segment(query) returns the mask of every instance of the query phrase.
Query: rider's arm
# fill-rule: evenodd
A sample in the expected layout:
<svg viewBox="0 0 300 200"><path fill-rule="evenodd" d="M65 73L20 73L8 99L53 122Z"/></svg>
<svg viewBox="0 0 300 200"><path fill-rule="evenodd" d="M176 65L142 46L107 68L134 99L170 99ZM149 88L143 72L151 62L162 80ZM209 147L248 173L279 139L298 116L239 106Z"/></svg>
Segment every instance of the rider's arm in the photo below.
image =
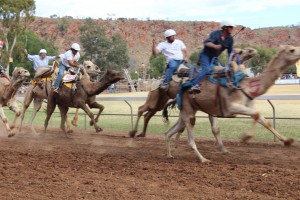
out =
<svg viewBox="0 0 300 200"><path fill-rule="evenodd" d="M24 49L24 54L26 58L28 57L28 53L27 49Z"/></svg>
<svg viewBox="0 0 300 200"><path fill-rule="evenodd" d="M156 47L156 41L157 40L153 39L152 44L152 53L155 58L159 53L159 51Z"/></svg>
<svg viewBox="0 0 300 200"><path fill-rule="evenodd" d="M78 65L78 63L76 61L68 60L68 63L70 67L77 67Z"/></svg>
<svg viewBox="0 0 300 200"><path fill-rule="evenodd" d="M183 55L183 57L184 61L188 61L188 52L186 48L184 48L182 49Z"/></svg>
<svg viewBox="0 0 300 200"><path fill-rule="evenodd" d="M220 43L221 36L218 30L216 31L212 31L209 36L209 38L208 38L204 41L204 45L209 48L212 48L216 50L220 50L222 47L222 45Z"/></svg>

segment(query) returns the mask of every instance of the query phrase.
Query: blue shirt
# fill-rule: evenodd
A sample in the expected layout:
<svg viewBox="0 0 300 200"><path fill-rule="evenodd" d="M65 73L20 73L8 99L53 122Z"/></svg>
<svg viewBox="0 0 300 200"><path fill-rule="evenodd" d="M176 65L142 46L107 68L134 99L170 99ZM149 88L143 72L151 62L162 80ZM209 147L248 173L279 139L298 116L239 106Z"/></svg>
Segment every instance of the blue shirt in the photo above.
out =
<svg viewBox="0 0 300 200"><path fill-rule="evenodd" d="M222 30L216 30L211 32L209 38L207 38L204 42L204 48L202 52L203 53L208 56L211 60L214 57L218 57L226 48L227 50L229 55L233 49L233 37L230 35L224 40L221 39L222 34ZM220 50L216 50L212 48L206 46L206 42L207 44L208 42L212 42L214 44L218 45L222 45L222 47Z"/></svg>
<svg viewBox="0 0 300 200"><path fill-rule="evenodd" d="M29 53L27 57L28 59L29 60L33 62L34 69L35 71L39 68L38 67L44 66L48 66L49 62L55 60L56 56L47 56L43 59L41 59L40 55L31 55Z"/></svg>

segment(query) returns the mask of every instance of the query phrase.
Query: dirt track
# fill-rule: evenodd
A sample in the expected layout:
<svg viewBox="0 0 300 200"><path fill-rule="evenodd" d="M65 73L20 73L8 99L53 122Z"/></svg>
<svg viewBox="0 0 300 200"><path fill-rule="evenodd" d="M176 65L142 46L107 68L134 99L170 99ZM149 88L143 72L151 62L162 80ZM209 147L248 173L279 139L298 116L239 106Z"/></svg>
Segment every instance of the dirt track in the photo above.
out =
<svg viewBox="0 0 300 200"><path fill-rule="evenodd" d="M205 157L214 162L207 164L201 164L194 153L187 145L186 137L182 138L179 147L174 154L175 159L166 159L165 154L165 145L163 137L153 136L132 139L127 137L127 133L116 133L104 132L96 135L93 130L87 131L76 129L72 135L72 139L66 139L58 128L52 128L47 133L37 137L30 134L26 127L23 132L14 138L7 138L1 133L0 160L0 199L119 199L227 199L300 199L300 145L296 144L288 148L282 146L279 142L259 143L251 141L248 145L226 140L224 145L233 153L229 155L221 155L217 150L213 140L201 140L197 138L198 147Z"/></svg>

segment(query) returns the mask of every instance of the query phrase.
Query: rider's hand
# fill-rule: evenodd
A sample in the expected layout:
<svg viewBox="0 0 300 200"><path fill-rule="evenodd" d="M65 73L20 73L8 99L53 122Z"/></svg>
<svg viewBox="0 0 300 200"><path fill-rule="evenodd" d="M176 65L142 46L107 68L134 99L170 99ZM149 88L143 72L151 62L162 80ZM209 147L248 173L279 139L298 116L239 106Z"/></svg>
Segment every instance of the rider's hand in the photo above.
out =
<svg viewBox="0 0 300 200"><path fill-rule="evenodd" d="M215 48L217 50L221 50L222 46L223 45L218 44L220 45L215 45L214 49Z"/></svg>

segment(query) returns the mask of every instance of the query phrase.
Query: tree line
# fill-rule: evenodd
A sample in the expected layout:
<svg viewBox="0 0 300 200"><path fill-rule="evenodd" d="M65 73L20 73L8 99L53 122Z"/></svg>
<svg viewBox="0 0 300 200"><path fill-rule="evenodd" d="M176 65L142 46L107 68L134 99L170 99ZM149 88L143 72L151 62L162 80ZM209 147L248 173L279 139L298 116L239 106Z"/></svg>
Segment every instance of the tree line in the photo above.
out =
<svg viewBox="0 0 300 200"><path fill-rule="evenodd" d="M31 63L24 58L23 49L26 48L30 54L38 54L39 50L43 48L48 50L48 55L57 55L64 52L58 52L57 48L53 46L53 42L42 40L32 31L27 29L28 24L34 21L35 5L35 0L0 0L0 18L2 25L0 35L0 40L4 40L5 44L0 55L0 63L4 66L11 72L14 67L21 66L29 70L32 76L35 74ZM81 60L91 60L105 71L107 68L120 70L129 67L130 60L128 52L127 42L115 33L108 37L105 33L105 28L97 23L97 20L87 18L79 28L80 32L79 39L83 49L84 54L82 55ZM249 66L255 74L262 72L271 58L276 53L276 49L263 47L264 46L251 46L258 50L258 55L251 60ZM152 77L159 77L164 73L166 61L162 54L155 58L151 56L149 59L150 67L147 73ZM189 62L193 64L197 64L199 52L190 53ZM65 30L67 27L65 20L58 24L58 30ZM228 58L225 52L220 57L221 62L225 64ZM296 66L292 66L286 70L286 73L295 73L296 70ZM250 45L244 44L236 46L242 48L248 47ZM9 57L13 57L13 63L9 62Z"/></svg>

